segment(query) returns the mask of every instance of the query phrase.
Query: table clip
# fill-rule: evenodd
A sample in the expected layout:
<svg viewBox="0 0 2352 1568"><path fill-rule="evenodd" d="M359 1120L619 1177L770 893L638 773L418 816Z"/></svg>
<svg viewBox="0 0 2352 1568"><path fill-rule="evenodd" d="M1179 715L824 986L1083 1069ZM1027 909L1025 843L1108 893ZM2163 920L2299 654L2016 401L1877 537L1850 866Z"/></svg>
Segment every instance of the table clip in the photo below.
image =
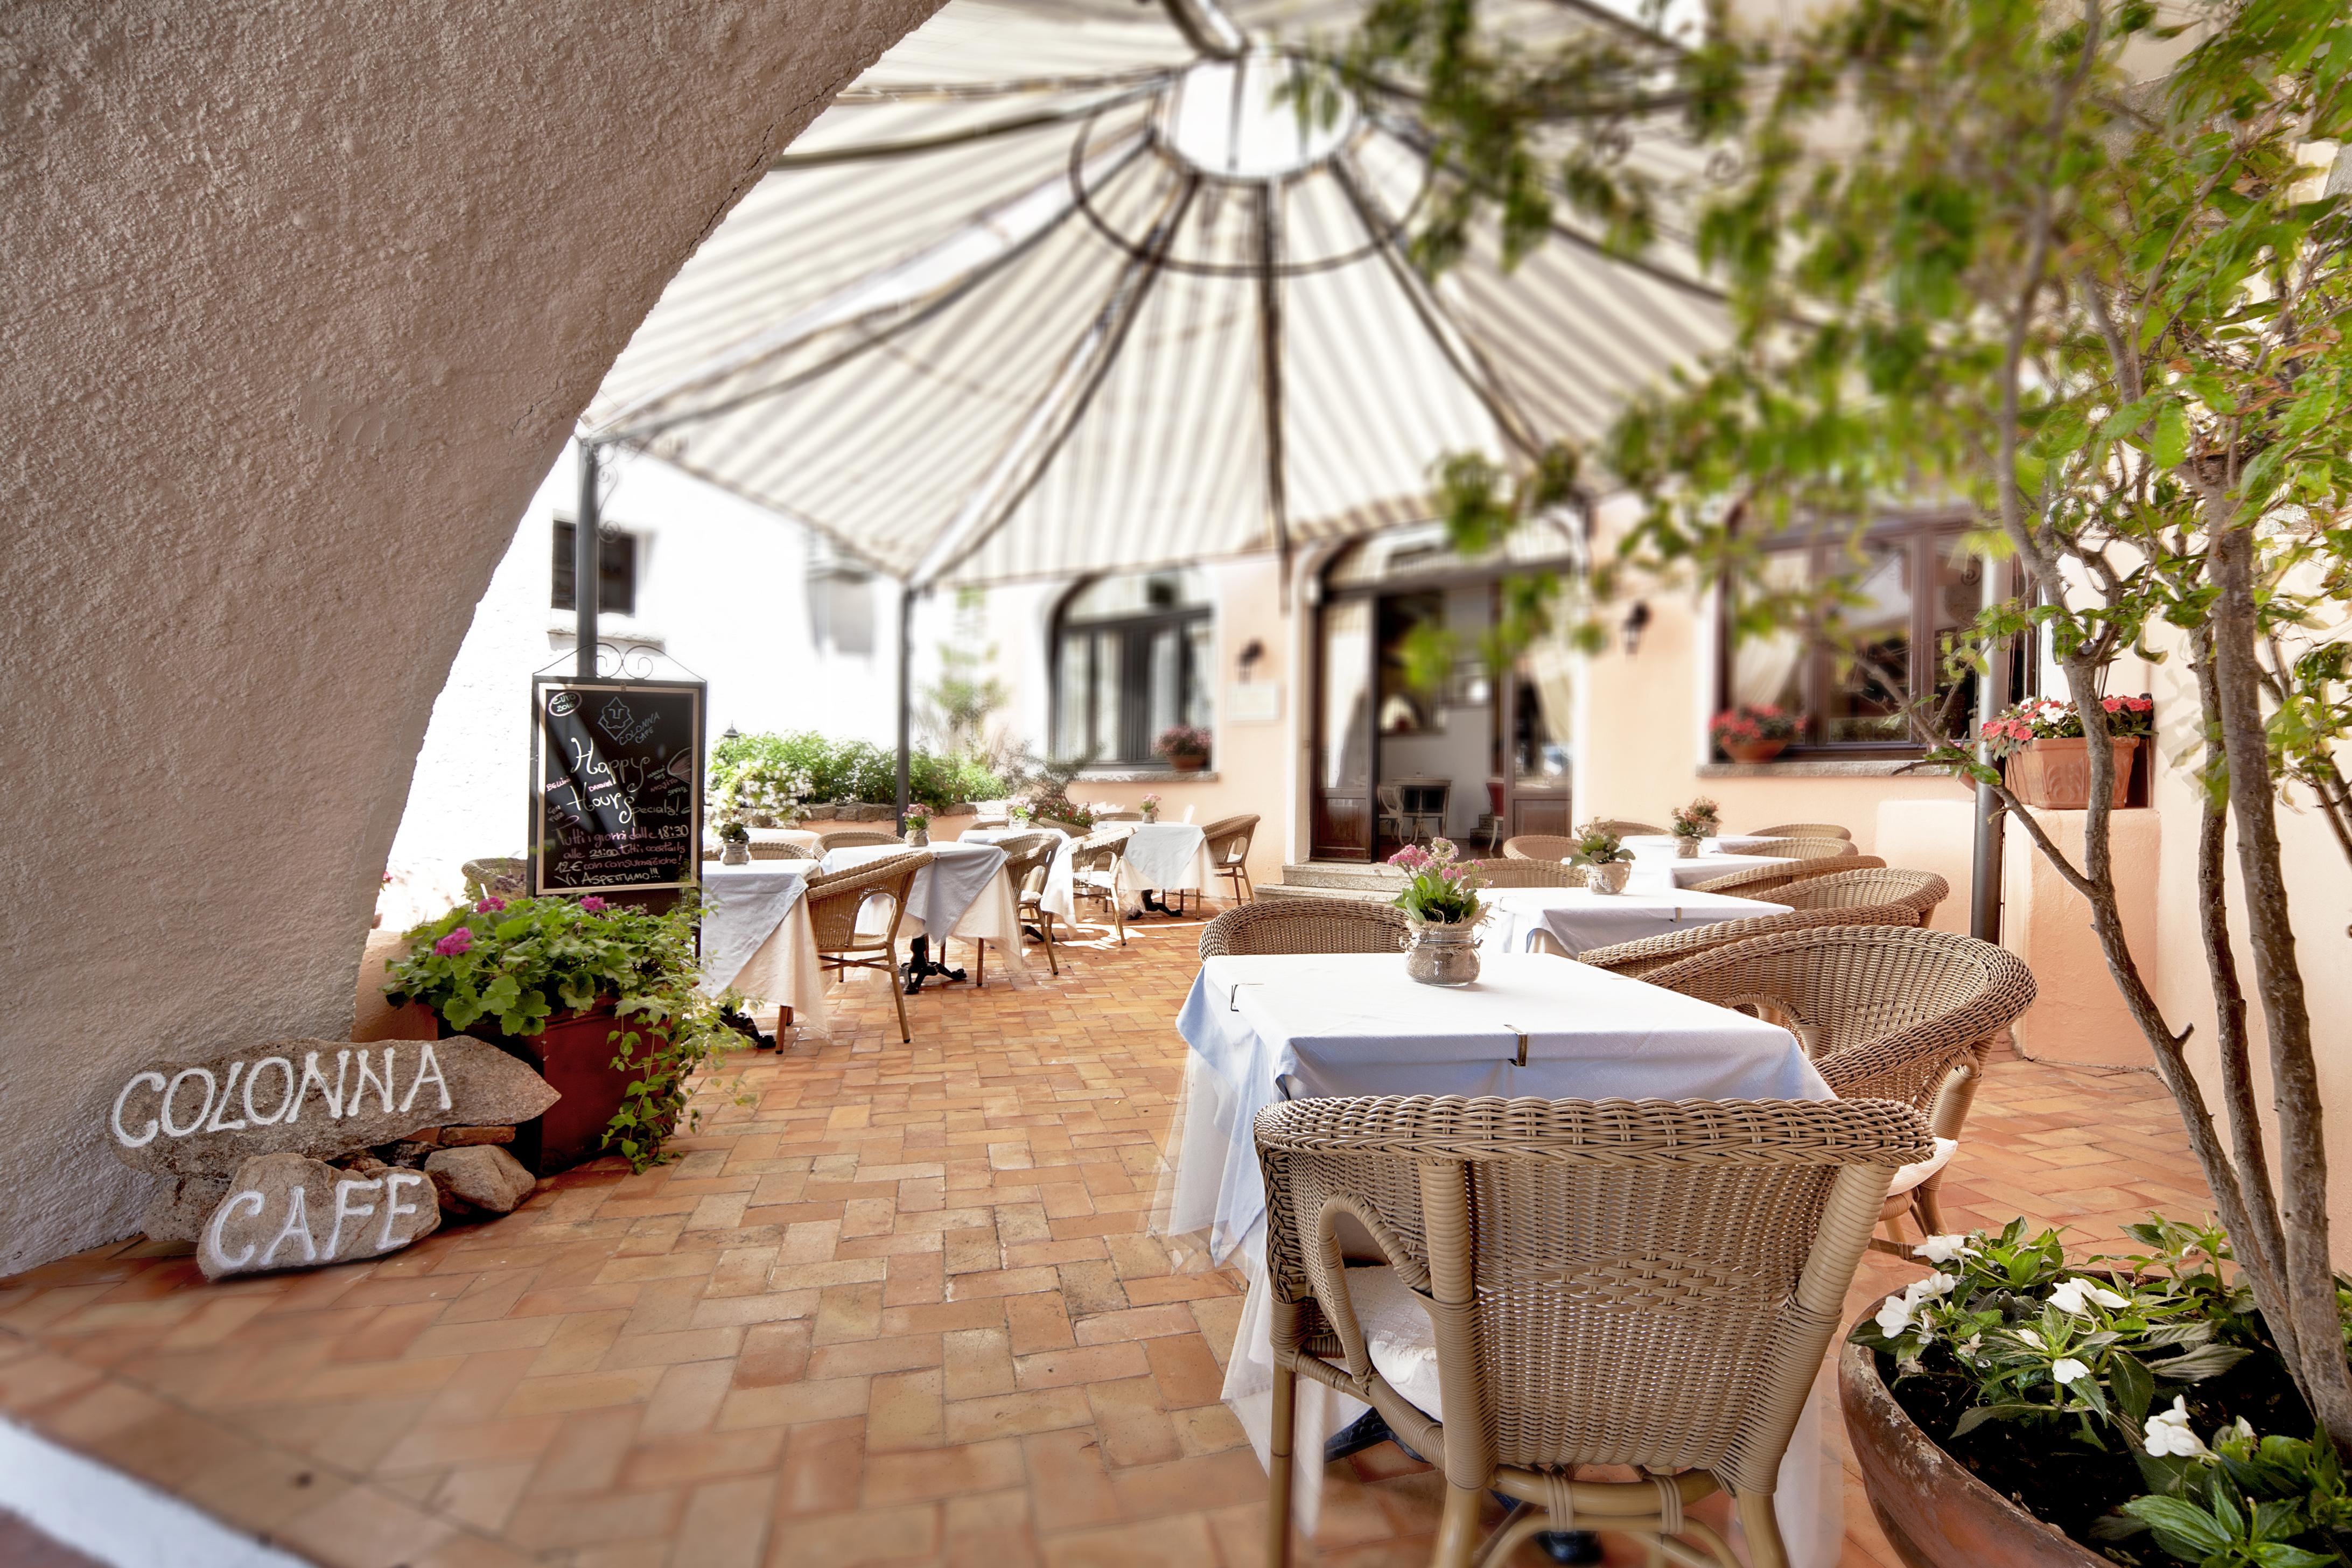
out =
<svg viewBox="0 0 2352 1568"><path fill-rule="evenodd" d="M1238 991L1245 985L1255 984L1265 984L1261 982L1236 981L1229 996L1229 1011L1238 1011Z"/></svg>
<svg viewBox="0 0 2352 1568"><path fill-rule="evenodd" d="M1517 1049L1515 1065L1524 1068L1529 1065L1528 1055L1531 1036L1527 1032L1515 1031L1517 1045Z"/></svg>

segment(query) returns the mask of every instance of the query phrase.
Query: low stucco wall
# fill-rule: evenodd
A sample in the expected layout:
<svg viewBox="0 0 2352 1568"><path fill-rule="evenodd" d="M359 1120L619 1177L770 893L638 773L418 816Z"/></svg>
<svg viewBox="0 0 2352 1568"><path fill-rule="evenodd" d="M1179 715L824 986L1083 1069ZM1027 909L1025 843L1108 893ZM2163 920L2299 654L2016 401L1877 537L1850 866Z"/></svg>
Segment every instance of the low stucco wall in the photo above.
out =
<svg viewBox="0 0 2352 1568"><path fill-rule="evenodd" d="M9 800L42 803L0 850L0 942L14 999L0 1062L0 1273L131 1231L144 1200L136 1179L103 1151L92 1098L135 1060L259 1037L341 1034L351 1025L358 953L432 702L516 521L593 389L683 258L840 86L933 7L934 0L629 6L532 0L490 8L447 0L373 9L103 0L0 12L0 71L9 123L0 177L0 446L13 503L6 650L15 682L0 784Z"/></svg>

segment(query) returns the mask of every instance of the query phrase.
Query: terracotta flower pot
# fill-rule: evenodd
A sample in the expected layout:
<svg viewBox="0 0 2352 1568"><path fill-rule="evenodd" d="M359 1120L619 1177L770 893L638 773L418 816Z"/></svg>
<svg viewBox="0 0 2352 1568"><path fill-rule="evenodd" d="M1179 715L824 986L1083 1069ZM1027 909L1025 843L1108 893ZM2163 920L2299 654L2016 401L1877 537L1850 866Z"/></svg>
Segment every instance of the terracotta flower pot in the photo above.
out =
<svg viewBox="0 0 2352 1568"><path fill-rule="evenodd" d="M2006 761L2005 776L2011 789L2029 806L2065 810L2086 810L2090 797L2090 773L2085 737L2035 739ZM2134 749L2139 743L2137 738L2112 740L2114 768L2111 805L2121 808L2126 803Z"/></svg>
<svg viewBox="0 0 2352 1568"><path fill-rule="evenodd" d="M1209 761L1205 754L1171 754L1168 760L1172 770L1179 773L1190 773L1202 771Z"/></svg>
<svg viewBox="0 0 2352 1568"><path fill-rule="evenodd" d="M1751 764L1769 762L1780 753L1789 742L1784 738L1744 742L1727 741L1721 742L1724 751L1737 763Z"/></svg>
<svg viewBox="0 0 2352 1568"><path fill-rule="evenodd" d="M614 1003L608 999L589 1011L554 1015L538 1035L520 1037L494 1032L481 1018L460 1032L442 1024L442 1035L463 1033L493 1045L535 1069L562 1098L538 1120L520 1125L509 1152L534 1174L550 1175L607 1153L602 1137L636 1073L610 1066L620 1047L610 1037L617 1027ZM632 1058L641 1061L654 1037L639 1047Z"/></svg>
<svg viewBox="0 0 2352 1568"><path fill-rule="evenodd" d="M1914 1568L2110 1568L2103 1559L1991 1489L1913 1422L1889 1393L1869 1348L1848 1342L1839 1352L1841 1407L1874 1514L1895 1552Z"/></svg>

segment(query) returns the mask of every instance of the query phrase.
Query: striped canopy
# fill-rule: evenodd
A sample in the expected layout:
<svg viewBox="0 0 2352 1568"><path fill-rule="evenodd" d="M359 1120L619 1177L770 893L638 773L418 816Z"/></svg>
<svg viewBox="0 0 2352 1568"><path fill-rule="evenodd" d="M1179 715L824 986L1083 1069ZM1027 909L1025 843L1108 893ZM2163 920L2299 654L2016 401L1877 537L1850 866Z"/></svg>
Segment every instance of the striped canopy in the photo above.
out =
<svg viewBox="0 0 2352 1568"><path fill-rule="evenodd" d="M680 270L607 377L583 424L590 437L653 454L820 531L847 554L913 586L1003 582L1199 561L1357 534L1426 517L1434 461L1469 448L1517 464L1549 440L1596 436L1619 399L1722 339L1723 310L1674 253L1637 265L1612 258L1572 226L1508 272L1486 241L1432 284L1407 261L1403 247L1431 176L1408 95L1344 104L1336 121L1306 120L1276 96L1307 41L1342 34L1356 6L1335 0L1255 0L1221 13L1181 0L1164 10L1125 0L952 0L839 97ZM1622 26L1604 13L1539 3L1531 27ZM1635 152L1670 172L1682 153L1663 135Z"/></svg>

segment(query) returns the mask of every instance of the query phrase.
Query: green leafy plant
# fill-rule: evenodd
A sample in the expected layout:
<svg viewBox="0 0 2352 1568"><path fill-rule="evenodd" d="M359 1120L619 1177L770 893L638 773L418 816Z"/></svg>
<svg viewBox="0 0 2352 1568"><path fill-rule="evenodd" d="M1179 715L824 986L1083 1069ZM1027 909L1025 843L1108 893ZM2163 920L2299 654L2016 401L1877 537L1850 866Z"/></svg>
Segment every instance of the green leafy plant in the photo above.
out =
<svg viewBox="0 0 2352 1568"><path fill-rule="evenodd" d="M1727 749L1735 744L1754 744L1775 741L1787 742L1796 739L1801 731L1798 720L1775 705L1742 703L1714 716L1709 724L1710 737L1716 745Z"/></svg>
<svg viewBox="0 0 2352 1568"><path fill-rule="evenodd" d="M1582 866L1596 867L1614 862L1634 860L1633 852L1625 847L1620 836L1596 821L1577 827L1573 840L1575 848L1570 858L1572 863Z"/></svg>
<svg viewBox="0 0 2352 1568"><path fill-rule="evenodd" d="M750 829L742 821L731 818L720 823L716 832L717 837L722 843L748 843L750 838Z"/></svg>
<svg viewBox="0 0 2352 1568"><path fill-rule="evenodd" d="M1426 847L1409 844L1390 856L1388 863L1406 872L1405 887L1392 903L1415 920L1436 924L1475 923L1484 913L1476 894L1484 880L1476 866L1459 860L1457 847L1449 839L1433 837Z"/></svg>
<svg viewBox="0 0 2352 1568"><path fill-rule="evenodd" d="M1709 797L1698 797L1686 805L1675 808L1670 816L1671 830L1675 837L1685 838L1704 838L1717 834L1720 828L1720 807Z"/></svg>
<svg viewBox="0 0 2352 1568"><path fill-rule="evenodd" d="M927 812L910 809L906 815L905 824L907 830L914 832L928 832L931 819Z"/></svg>
<svg viewBox="0 0 2352 1568"><path fill-rule="evenodd" d="M1181 757L1196 757L1204 759L1210 755L1212 741L1209 731L1193 726L1175 725L1162 731L1153 743L1153 752L1171 760Z"/></svg>
<svg viewBox="0 0 2352 1568"><path fill-rule="evenodd" d="M741 782L766 792L762 798L773 803L788 794L815 802L850 801L876 805L896 804L897 795L896 754L864 741L833 741L811 731L787 733L758 732L720 740L713 749L709 776L714 817L726 815L719 807ZM1004 781L980 761L917 749L909 757L909 798L938 813L957 803L1000 798L1006 793Z"/></svg>
<svg viewBox="0 0 2352 1568"><path fill-rule="evenodd" d="M605 1000L614 1004L614 1067L635 1075L604 1138L640 1171L662 1161L664 1140L684 1113L690 1127L698 1117L687 1110L692 1073L740 1037L723 1023L722 1014L744 1001L731 991L714 1000L698 991L695 944L698 909L689 900L663 913L612 904L598 897L507 899L491 894L407 931L408 953L391 967L385 993L396 1005L413 1001L427 1004L453 1030L484 1023L499 1034L525 1037L540 1034L557 1013L585 1013Z"/></svg>

